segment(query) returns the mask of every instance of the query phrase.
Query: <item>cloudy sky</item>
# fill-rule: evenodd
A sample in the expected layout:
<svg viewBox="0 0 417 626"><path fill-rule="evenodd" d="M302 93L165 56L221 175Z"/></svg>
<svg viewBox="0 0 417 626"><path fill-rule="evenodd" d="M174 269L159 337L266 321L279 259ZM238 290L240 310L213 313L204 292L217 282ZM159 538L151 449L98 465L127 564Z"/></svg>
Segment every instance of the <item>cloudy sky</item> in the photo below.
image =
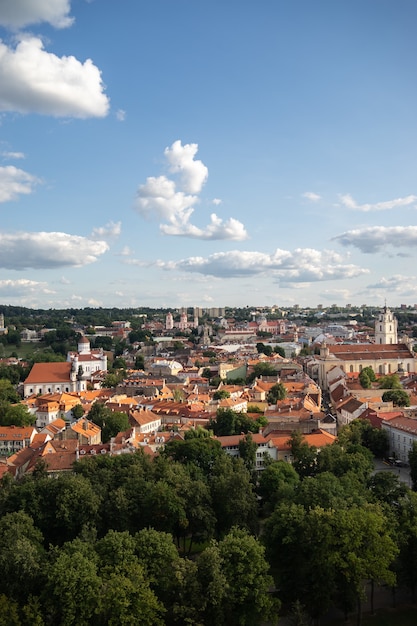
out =
<svg viewBox="0 0 417 626"><path fill-rule="evenodd" d="M1 0L0 11L0 303L49 308L96 306L302 306L387 303L391 306L417 303L417 38L417 3L413 0L209 0Z"/></svg>

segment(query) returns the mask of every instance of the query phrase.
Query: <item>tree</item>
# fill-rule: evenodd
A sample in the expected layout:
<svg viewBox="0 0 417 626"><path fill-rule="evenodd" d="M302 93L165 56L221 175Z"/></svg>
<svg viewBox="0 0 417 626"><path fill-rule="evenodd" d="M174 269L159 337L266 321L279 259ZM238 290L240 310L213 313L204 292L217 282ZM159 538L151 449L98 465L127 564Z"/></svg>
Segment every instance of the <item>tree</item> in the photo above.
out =
<svg viewBox="0 0 417 626"><path fill-rule="evenodd" d="M138 562L131 562L112 568L106 568L101 571L102 583L100 591L98 614L93 623L105 626L134 626L139 623L144 626L161 626L165 623L162 617L165 611L163 607L150 587L143 568Z"/></svg>
<svg viewBox="0 0 417 626"><path fill-rule="evenodd" d="M260 362L255 365L251 374L248 376L247 380L248 384L257 378L263 376L277 376L278 372L271 363L267 362Z"/></svg>
<svg viewBox="0 0 417 626"><path fill-rule="evenodd" d="M87 625L93 623L95 613L98 607L98 600L101 591L102 583L97 571L97 562L93 555L89 557L79 548L73 551L62 550L52 554L52 562L46 570L47 581L44 590L44 600L50 618L49 622L64 626Z"/></svg>
<svg viewBox="0 0 417 626"><path fill-rule="evenodd" d="M278 603L273 600L269 591L273 584L273 580L269 573L269 566L265 557L265 549L255 538L242 529L232 528L222 541L218 544L219 554L222 561L222 570L227 582L224 601L225 619L226 624L246 625L257 624L262 620L277 621Z"/></svg>
<svg viewBox="0 0 417 626"><path fill-rule="evenodd" d="M281 348L283 347L277 345L277 346L274 347L274 352L278 354L283 358L287 357L286 356L284 348Z"/></svg>
<svg viewBox="0 0 417 626"><path fill-rule="evenodd" d="M333 536L335 545L329 556L329 560L333 567L336 574L341 599L351 596L352 591L356 598L358 613L358 623L360 623L361 609L361 601L364 597L365 583L369 580L394 586L395 580L395 574L391 568L398 553L398 549L389 533L388 522L378 506L368 505L360 507L353 507L334 511L332 518Z"/></svg>
<svg viewBox="0 0 417 626"><path fill-rule="evenodd" d="M215 462L209 480L213 508L216 518L216 529L218 537L229 531L235 524L252 532L256 532L258 527L257 513L258 509L257 500L251 480L251 476L240 459L232 460L228 455L220 455Z"/></svg>
<svg viewBox="0 0 417 626"><path fill-rule="evenodd" d="M108 442L113 437L117 435L120 432L125 432L129 427L129 420L127 414L122 412L113 412L101 403L95 402L88 413L88 418L101 428L102 432L102 442Z"/></svg>
<svg viewBox="0 0 417 626"><path fill-rule="evenodd" d="M0 402L14 403L18 403L21 399L17 393L11 381L6 378L2 378L0 381Z"/></svg>
<svg viewBox="0 0 417 626"><path fill-rule="evenodd" d="M266 467L260 474L257 492L262 499L262 503L267 510L273 510L274 506L280 501L290 498L300 481L299 475L291 464L284 461L275 461Z"/></svg>
<svg viewBox="0 0 417 626"><path fill-rule="evenodd" d="M267 395L267 400L269 404L275 404L279 401L285 399L287 395L287 390L285 386L281 381L273 386L270 390Z"/></svg>
<svg viewBox="0 0 417 626"><path fill-rule="evenodd" d="M143 370L145 366L144 358L143 355L136 355L135 359L134 368L139 370Z"/></svg>
<svg viewBox="0 0 417 626"><path fill-rule="evenodd" d="M372 382L376 382L376 376L372 367L368 366L364 368L363 368L359 375L359 381L362 387L365 388L369 388L372 386Z"/></svg>
<svg viewBox="0 0 417 626"><path fill-rule="evenodd" d="M410 406L410 399L408 393L403 389L393 389L384 392L382 396L382 402L392 402L396 406L405 407Z"/></svg>
<svg viewBox="0 0 417 626"><path fill-rule="evenodd" d="M266 356L271 356L273 352L273 350L272 346L268 344L266 345L263 343L257 343L256 346L258 353L262 353Z"/></svg>
<svg viewBox="0 0 417 626"><path fill-rule="evenodd" d="M308 444L301 433L295 430L291 435L289 439L291 454L293 458L293 466L301 478L314 475L316 473L317 465L317 451L315 447Z"/></svg>
<svg viewBox="0 0 417 626"><path fill-rule="evenodd" d="M239 448L239 455L248 471L253 472L256 466L256 454L258 446L253 439L252 435L249 431L246 436L239 441L238 450Z"/></svg>
<svg viewBox="0 0 417 626"><path fill-rule="evenodd" d="M0 582L0 592L5 594L10 598L20 601L27 599L30 594L40 592L42 583L43 545L43 535L35 526L32 518L26 513L20 511L13 513L9 513L0 518L0 564L2 575Z"/></svg>
<svg viewBox="0 0 417 626"><path fill-rule="evenodd" d="M409 453L408 457L410 468L410 476L414 490L417 490L417 441L413 441L412 447Z"/></svg>
<svg viewBox="0 0 417 626"><path fill-rule="evenodd" d="M5 426L9 426L13 425L21 427L33 425L36 420L36 416L30 413L26 405L22 404L16 404L12 405L0 400L0 425Z"/></svg>
<svg viewBox="0 0 417 626"><path fill-rule="evenodd" d="M381 377L378 381L378 387L381 389L402 389L401 383L398 374L390 374L392 375L388 375Z"/></svg>
<svg viewBox="0 0 417 626"><path fill-rule="evenodd" d="M81 418L84 414L84 412L85 412L83 407L82 404L76 404L72 409L72 414L74 419L77 420Z"/></svg>
<svg viewBox="0 0 417 626"><path fill-rule="evenodd" d="M230 396L230 392L224 389L219 389L221 390L217 390L213 395L213 399L215 400L219 400L227 398L231 397Z"/></svg>

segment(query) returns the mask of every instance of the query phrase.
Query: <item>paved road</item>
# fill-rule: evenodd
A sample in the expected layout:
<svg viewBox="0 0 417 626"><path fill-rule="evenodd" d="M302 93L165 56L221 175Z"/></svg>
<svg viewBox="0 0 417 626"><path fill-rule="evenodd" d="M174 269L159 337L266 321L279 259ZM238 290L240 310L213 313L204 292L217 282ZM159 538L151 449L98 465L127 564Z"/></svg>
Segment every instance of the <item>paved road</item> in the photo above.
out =
<svg viewBox="0 0 417 626"><path fill-rule="evenodd" d="M398 477L400 481L404 483L411 488L412 485L410 475L410 471L409 467L398 467L392 466L385 462L378 460L374 460L375 468L375 473L384 471L388 471L394 474Z"/></svg>

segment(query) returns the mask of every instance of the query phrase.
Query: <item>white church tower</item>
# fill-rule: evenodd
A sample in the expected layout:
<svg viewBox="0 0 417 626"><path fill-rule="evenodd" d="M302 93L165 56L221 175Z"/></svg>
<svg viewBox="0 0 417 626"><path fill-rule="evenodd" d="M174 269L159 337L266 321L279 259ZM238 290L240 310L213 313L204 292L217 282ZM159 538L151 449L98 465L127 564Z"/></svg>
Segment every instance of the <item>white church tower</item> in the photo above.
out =
<svg viewBox="0 0 417 626"><path fill-rule="evenodd" d="M385 305L384 309L379 315L375 323L375 344L398 344L397 327L398 323L396 318L393 315L389 308Z"/></svg>

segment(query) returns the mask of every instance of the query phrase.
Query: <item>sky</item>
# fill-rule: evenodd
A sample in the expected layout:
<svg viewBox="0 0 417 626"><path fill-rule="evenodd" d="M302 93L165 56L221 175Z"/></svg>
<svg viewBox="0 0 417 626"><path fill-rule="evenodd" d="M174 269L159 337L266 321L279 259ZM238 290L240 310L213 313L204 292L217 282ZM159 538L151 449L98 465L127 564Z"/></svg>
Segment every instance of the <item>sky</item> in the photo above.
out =
<svg viewBox="0 0 417 626"><path fill-rule="evenodd" d="M125 307L324 306L417 304L417 2L411 0L71 0L0 0L0 304L42 308Z"/></svg>

